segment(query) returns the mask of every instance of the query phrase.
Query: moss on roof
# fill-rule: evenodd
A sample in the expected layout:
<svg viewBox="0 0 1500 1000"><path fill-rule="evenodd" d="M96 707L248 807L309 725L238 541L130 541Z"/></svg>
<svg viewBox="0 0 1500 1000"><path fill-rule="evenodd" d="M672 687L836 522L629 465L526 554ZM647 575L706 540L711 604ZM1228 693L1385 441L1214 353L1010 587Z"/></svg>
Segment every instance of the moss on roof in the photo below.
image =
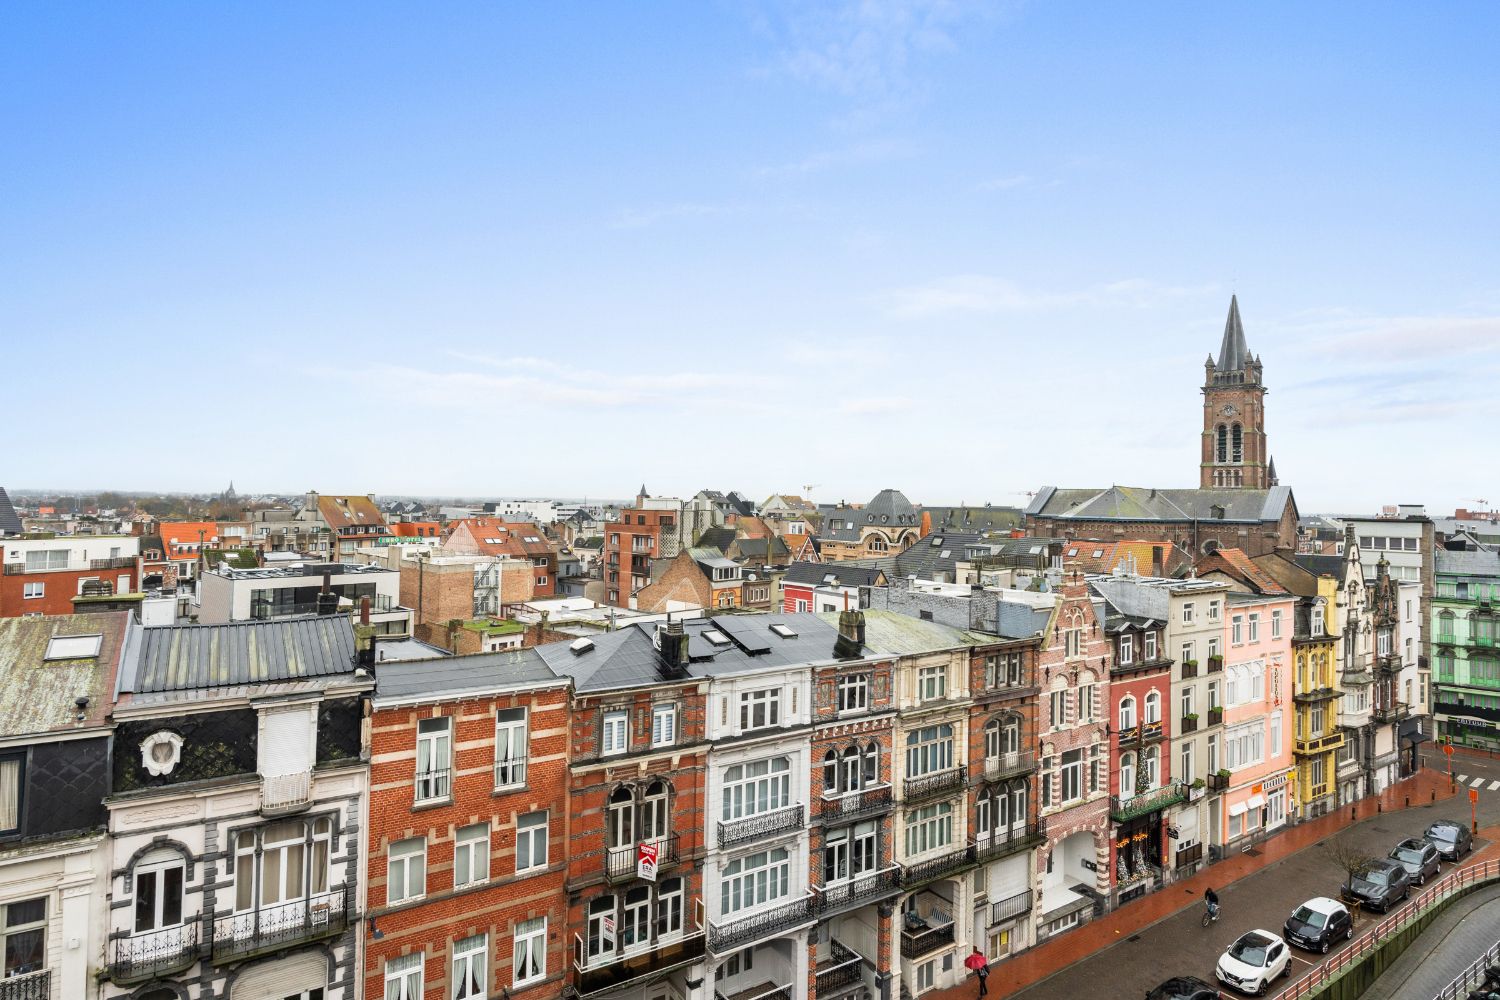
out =
<svg viewBox="0 0 1500 1000"><path fill-rule="evenodd" d="M477 619L463 622L462 627L469 630L483 633L489 636L498 636L514 634L524 632L526 628L524 624L509 620Z"/></svg>

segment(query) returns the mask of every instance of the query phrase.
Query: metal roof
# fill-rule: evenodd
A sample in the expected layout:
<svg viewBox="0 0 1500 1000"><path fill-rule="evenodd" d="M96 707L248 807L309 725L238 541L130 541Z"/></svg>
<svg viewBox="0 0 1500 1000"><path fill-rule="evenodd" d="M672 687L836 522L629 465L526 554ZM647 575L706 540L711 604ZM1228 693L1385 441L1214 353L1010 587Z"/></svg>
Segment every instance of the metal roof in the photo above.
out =
<svg viewBox="0 0 1500 1000"><path fill-rule="evenodd" d="M123 691L152 692L214 688L310 679L354 672L354 630L350 617L338 614L212 625L184 625L144 628L135 662L127 663Z"/></svg>
<svg viewBox="0 0 1500 1000"><path fill-rule="evenodd" d="M464 694L480 694L518 687L525 688L566 683L556 676L534 649L525 649L439 657L423 660L387 661L377 667L375 698L377 702L424 700L436 700Z"/></svg>

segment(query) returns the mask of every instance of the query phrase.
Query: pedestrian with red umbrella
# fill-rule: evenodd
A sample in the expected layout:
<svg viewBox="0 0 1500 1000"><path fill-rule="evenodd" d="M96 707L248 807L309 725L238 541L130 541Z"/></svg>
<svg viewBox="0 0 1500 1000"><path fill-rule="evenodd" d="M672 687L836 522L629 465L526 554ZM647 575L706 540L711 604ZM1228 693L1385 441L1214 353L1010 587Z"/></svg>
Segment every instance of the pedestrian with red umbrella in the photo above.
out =
<svg viewBox="0 0 1500 1000"><path fill-rule="evenodd" d="M978 997L983 997L987 996L988 963L982 951L976 946L973 951L964 961L965 967L972 971L979 983Z"/></svg>

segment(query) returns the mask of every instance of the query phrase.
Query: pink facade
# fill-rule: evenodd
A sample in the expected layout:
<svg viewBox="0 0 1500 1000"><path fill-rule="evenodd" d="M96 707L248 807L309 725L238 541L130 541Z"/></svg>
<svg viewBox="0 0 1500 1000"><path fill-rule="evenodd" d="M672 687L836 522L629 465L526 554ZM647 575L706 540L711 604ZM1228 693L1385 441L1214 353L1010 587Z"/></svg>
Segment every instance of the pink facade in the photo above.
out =
<svg viewBox="0 0 1500 1000"><path fill-rule="evenodd" d="M1225 653L1219 696L1224 710L1224 730L1210 746L1211 767L1229 770L1228 788L1219 801L1213 841L1232 851L1291 821L1296 801L1293 785L1294 714L1291 642L1294 598L1231 594L1225 613L1223 646Z"/></svg>

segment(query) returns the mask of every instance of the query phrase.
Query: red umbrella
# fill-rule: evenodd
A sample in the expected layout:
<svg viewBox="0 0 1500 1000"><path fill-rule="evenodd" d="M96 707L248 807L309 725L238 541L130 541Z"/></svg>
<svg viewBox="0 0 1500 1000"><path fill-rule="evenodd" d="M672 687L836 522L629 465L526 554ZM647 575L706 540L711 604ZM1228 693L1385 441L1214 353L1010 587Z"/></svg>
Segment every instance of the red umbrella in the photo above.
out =
<svg viewBox="0 0 1500 1000"><path fill-rule="evenodd" d="M964 961L965 967L972 971L977 971L987 966L987 961L984 955L978 951L973 951Z"/></svg>

